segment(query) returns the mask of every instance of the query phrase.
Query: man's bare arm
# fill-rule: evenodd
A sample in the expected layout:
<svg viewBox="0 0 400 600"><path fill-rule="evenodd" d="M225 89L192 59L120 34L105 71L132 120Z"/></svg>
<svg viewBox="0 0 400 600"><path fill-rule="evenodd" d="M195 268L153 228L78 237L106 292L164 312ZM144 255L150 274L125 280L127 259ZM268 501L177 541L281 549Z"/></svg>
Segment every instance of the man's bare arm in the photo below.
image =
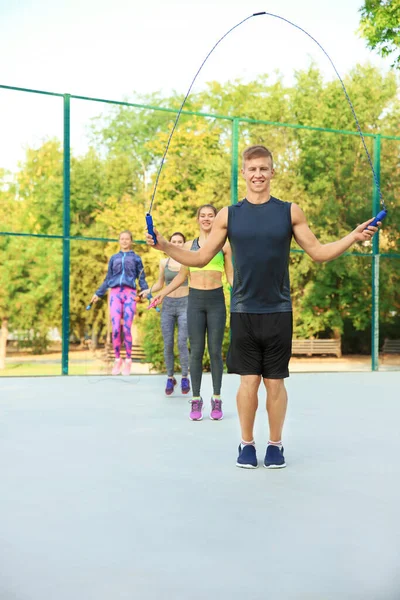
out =
<svg viewBox="0 0 400 600"><path fill-rule="evenodd" d="M370 240L378 230L378 227L371 227L367 228L373 219L368 220L360 225L349 234L337 241L325 244L321 244L309 227L305 215L298 205L292 204L291 209L291 213L293 233L296 241L305 252L316 262L323 262L333 260L342 254L347 250L355 243Z"/></svg>
<svg viewBox="0 0 400 600"><path fill-rule="evenodd" d="M234 272L233 271L232 254L232 250L229 242L227 241L223 248L224 256L224 262L225 274L228 282L231 287L233 287L233 276Z"/></svg>
<svg viewBox="0 0 400 600"><path fill-rule="evenodd" d="M223 247L226 241L227 237L228 208L226 207L219 212L214 221L212 230L204 245L197 251L193 251L180 248L169 242L155 229L157 244L155 245L152 236L146 233L146 241L148 245L152 246L156 249L162 251L175 260L183 265L190 267L202 267L208 264L211 260Z"/></svg>

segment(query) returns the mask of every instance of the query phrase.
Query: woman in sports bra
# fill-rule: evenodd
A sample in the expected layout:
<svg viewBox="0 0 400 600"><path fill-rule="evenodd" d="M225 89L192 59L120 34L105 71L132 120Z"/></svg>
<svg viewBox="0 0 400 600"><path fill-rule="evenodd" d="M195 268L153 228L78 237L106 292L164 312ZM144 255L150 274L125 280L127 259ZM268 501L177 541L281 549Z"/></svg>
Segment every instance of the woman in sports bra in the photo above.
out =
<svg viewBox="0 0 400 600"><path fill-rule="evenodd" d="M197 421L202 419L203 401L200 395L206 334L211 366L213 389L210 416L214 421L223 419L221 392L221 387L223 370L222 345L226 320L226 310L222 284L222 275L225 271L228 282L232 287L233 279L233 273L231 249L228 241L221 251L203 268L189 268L182 266L176 278L159 294L154 298L160 302L174 290L184 282L190 273L190 283L187 314L188 330L190 345L190 370L193 393L189 418ZM185 248L196 251L204 244L211 231L217 211L213 205L205 204L198 209L197 218L200 230L199 237L185 244Z"/></svg>
<svg viewBox="0 0 400 600"><path fill-rule="evenodd" d="M182 376L181 381L181 390L183 394L188 394L190 390L190 384L188 376L189 362L189 357L187 341L188 337L187 320L188 292L189 293L187 276L178 286L165 297L161 314L161 325L164 344L164 356L167 372L167 379L165 391L167 396L172 394L177 383L174 374L174 339L175 325L178 329L178 346ZM181 265L172 258L160 260L159 271L159 277L156 283L149 289L143 291L139 294L143 297L162 289L164 285L169 286L178 275ZM186 241L185 237L181 232L176 232L169 238L171 243L183 247Z"/></svg>

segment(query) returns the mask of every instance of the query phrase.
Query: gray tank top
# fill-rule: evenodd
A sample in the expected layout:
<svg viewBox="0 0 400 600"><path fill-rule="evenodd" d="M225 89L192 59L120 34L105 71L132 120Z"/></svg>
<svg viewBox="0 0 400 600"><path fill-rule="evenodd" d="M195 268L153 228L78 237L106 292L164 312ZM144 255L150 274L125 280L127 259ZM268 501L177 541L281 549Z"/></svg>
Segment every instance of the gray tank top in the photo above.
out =
<svg viewBox="0 0 400 600"><path fill-rule="evenodd" d="M234 282L231 299L231 312L261 314L279 312L291 312L292 308L290 293L289 270L289 257L292 234L291 211L291 203L282 201L271 196L268 202L261 204L252 204L246 199L228 208L228 238L232 247L234 271Z"/></svg>
<svg viewBox="0 0 400 600"><path fill-rule="evenodd" d="M169 285L179 272L180 271L175 271L170 269L169 267L169 263L170 259L168 257L164 270L164 274L165 282L166 286ZM180 287L189 285L188 284L188 280L187 277L183 283L182 283Z"/></svg>

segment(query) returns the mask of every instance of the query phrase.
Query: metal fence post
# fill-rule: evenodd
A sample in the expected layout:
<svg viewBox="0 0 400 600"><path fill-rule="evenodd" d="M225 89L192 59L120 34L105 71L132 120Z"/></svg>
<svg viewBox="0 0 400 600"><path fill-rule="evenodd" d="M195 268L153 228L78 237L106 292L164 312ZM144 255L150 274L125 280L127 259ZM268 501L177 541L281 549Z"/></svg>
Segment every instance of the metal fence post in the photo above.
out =
<svg viewBox="0 0 400 600"><path fill-rule="evenodd" d="M70 298L70 94L64 94L63 129L64 129L63 150L63 259L62 282L62 375L68 375L69 347Z"/></svg>
<svg viewBox="0 0 400 600"><path fill-rule="evenodd" d="M372 252L372 308L371 331L371 366L373 372L379 370L379 274L380 263L379 246L379 232L373 237ZM378 184L380 184L380 170L381 148L381 137L378 133L374 138L373 152L374 166ZM374 217L379 212L380 198L378 188L374 178L373 185L372 213Z"/></svg>
<svg viewBox="0 0 400 600"><path fill-rule="evenodd" d="M236 204L238 201L238 170L239 152L238 148L239 142L239 118L232 118L232 127L231 150L231 204Z"/></svg>

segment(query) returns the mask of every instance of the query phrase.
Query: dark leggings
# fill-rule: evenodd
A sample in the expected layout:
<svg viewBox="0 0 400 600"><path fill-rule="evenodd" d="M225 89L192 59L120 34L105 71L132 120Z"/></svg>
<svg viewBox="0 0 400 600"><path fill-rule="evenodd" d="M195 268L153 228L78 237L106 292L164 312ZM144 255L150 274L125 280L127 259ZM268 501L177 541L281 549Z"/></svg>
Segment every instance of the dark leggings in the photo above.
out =
<svg viewBox="0 0 400 600"><path fill-rule="evenodd" d="M192 384L193 396L200 396L206 333L207 331L207 342L210 358L213 388L213 394L220 395L223 370L222 345L226 320L226 311L224 295L222 287L211 290L202 290L190 288L189 292L187 317L190 346L190 372Z"/></svg>

